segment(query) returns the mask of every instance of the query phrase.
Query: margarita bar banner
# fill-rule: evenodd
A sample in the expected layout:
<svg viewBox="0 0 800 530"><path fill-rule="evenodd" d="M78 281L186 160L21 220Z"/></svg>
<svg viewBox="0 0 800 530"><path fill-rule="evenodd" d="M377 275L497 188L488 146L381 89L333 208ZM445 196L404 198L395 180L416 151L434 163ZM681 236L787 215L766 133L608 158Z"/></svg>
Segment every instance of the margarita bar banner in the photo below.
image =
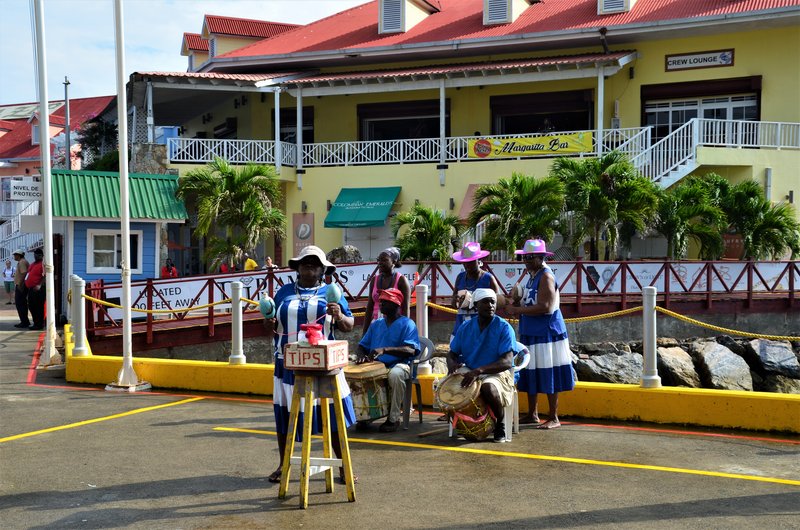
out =
<svg viewBox="0 0 800 530"><path fill-rule="evenodd" d="M491 158L515 158L525 156L535 156L552 154L593 152L593 134L589 132L581 132L569 134L516 138L504 138L472 139L468 141L468 158L486 159Z"/></svg>

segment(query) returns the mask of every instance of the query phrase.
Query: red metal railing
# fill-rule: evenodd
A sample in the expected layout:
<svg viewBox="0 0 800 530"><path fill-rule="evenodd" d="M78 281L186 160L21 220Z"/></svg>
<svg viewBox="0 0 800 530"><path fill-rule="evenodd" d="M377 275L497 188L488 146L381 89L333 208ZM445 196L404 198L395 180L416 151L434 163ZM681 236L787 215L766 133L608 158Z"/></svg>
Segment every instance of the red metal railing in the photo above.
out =
<svg viewBox="0 0 800 530"><path fill-rule="evenodd" d="M800 285L800 261L653 261L579 262L551 262L561 293L561 311L570 316L585 316L623 309L640 304L642 287L653 286L659 290L659 305L668 308L679 305L691 312L706 311L712 308L720 312L753 310L782 311L795 309L798 305L798 289ZM294 277L294 272L286 269L135 282L131 286L133 308L161 311L159 314L134 312L134 319L143 321L148 343L152 343L154 328L164 320L183 321L188 325L208 328L208 337L214 336L216 323L227 320L228 287L234 280L245 283L243 297L255 300L263 290L273 297L276 290ZM456 275L463 269L459 264L436 262L406 262L403 270L421 270L420 280L430 286L430 302L449 306ZM378 269L374 264L342 265L327 281L337 283L356 309L367 301L369 281ZM87 300L87 332L92 336L98 331L121 326L121 310ZM504 294L508 294L514 283L527 281L524 264L520 262L486 262L486 269L495 276ZM119 303L120 284L105 284L101 281L87 285L87 295L105 301ZM250 307L246 313L256 313L257 309ZM438 318L452 318L444 312ZM190 309L208 304L208 308Z"/></svg>

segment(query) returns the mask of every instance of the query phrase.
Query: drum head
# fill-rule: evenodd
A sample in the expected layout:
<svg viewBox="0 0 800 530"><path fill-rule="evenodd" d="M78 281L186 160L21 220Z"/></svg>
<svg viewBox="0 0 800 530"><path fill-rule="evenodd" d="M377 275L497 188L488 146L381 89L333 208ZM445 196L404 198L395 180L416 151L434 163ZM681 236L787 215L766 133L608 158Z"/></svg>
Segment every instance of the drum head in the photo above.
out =
<svg viewBox="0 0 800 530"><path fill-rule="evenodd" d="M379 377L385 377L388 373L388 369L384 363L376 361L360 364L350 364L344 367L343 369L346 379L367 379Z"/></svg>
<svg viewBox="0 0 800 530"><path fill-rule="evenodd" d="M462 409L478 397L479 393L480 383L476 378L468 387L462 387L463 374L455 373L444 379L439 385L437 391L437 397L443 409L450 411Z"/></svg>

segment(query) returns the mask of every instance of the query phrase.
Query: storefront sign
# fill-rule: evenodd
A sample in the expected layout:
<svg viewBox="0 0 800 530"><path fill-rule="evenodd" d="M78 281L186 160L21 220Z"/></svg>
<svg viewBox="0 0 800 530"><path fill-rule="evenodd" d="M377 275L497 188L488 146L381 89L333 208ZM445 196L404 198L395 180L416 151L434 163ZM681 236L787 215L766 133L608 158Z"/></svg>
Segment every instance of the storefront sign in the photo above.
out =
<svg viewBox="0 0 800 530"><path fill-rule="evenodd" d="M546 155L556 153L572 153L593 152L593 134L585 132L570 134L541 136L522 138L506 138L472 139L468 141L468 157L481 159L494 158L511 158Z"/></svg>
<svg viewBox="0 0 800 530"><path fill-rule="evenodd" d="M734 49L720 50L677 55L665 55L665 71L674 71L700 68L725 67L734 65Z"/></svg>
<svg viewBox="0 0 800 530"><path fill-rule="evenodd" d="M294 251L293 255L297 256L303 248L309 245L313 245L315 240L314 231L314 213L293 213L293 224L294 228L293 235L293 245Z"/></svg>

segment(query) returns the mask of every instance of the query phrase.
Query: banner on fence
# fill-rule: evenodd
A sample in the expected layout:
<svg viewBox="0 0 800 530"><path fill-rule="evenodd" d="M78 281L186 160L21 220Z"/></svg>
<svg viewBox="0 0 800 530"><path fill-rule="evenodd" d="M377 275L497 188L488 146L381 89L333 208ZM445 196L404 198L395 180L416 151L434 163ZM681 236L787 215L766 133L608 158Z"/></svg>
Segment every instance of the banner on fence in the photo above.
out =
<svg viewBox="0 0 800 530"><path fill-rule="evenodd" d="M557 153L580 153L593 151L593 134L589 132L580 132L571 134L540 136L524 138L507 138L469 139L468 144L468 158L514 158L526 156L536 156Z"/></svg>

